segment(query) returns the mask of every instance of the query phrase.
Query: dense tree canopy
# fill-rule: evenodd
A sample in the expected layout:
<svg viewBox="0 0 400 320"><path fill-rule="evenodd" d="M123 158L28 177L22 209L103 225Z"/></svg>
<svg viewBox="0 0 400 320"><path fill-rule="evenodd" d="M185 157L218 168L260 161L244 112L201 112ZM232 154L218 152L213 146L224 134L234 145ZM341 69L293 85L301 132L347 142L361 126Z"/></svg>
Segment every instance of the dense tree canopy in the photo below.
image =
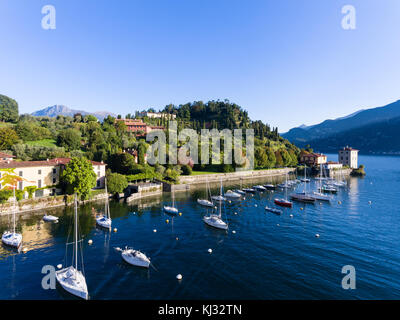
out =
<svg viewBox="0 0 400 320"><path fill-rule="evenodd" d="M12 128L8 127L1 127L0 130L0 150L9 150L14 144L18 142L19 138L16 132Z"/></svg>
<svg viewBox="0 0 400 320"><path fill-rule="evenodd" d="M4 95L0 95L0 121L7 122L14 122L18 120L18 103L14 100Z"/></svg>

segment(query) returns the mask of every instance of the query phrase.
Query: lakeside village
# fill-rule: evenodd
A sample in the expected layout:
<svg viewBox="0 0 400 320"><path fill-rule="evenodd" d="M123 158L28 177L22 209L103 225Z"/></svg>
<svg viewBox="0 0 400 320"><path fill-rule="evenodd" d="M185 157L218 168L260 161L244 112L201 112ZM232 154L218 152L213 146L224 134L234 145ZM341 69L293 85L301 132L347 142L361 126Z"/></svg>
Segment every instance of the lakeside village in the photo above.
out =
<svg viewBox="0 0 400 320"><path fill-rule="evenodd" d="M107 163L103 161L90 160L83 156L67 157L57 157L44 160L24 160L11 153L0 152L0 174L1 214L12 214L12 221L2 235L2 244L13 250L27 252L28 248L23 245L23 234L16 228L19 215L25 211L43 210L51 207L72 204L74 208L73 256L74 260L70 266L57 265L56 278L61 287L71 294L86 300L89 296L85 275L78 266L79 246L82 246L79 234L78 201L103 199L105 203L104 212L94 212L96 226L103 229L116 232L116 228L112 229L112 216L109 205L110 196L115 196L128 202L145 197L167 192L172 193L172 202L162 207L164 213L171 216L182 215L174 199L174 191L187 191L191 186L199 185L206 190L205 196L197 199L197 204L212 211L201 218L207 226L227 232L229 224L226 216L222 217L221 210L223 202L239 201L257 193L276 192L277 196L273 200L274 206L267 205L264 210L278 215L283 214L283 210L292 208L294 202L309 203L331 201L340 188L347 186L346 176L350 174L363 174L363 167L358 165L358 150L348 147L338 150L338 162L328 162L326 155L315 153L309 148L301 150L294 159L287 150L283 150L272 154L274 158L274 168L260 168L260 163L270 160L266 152L260 157L264 149L270 150L271 142L267 142L270 146L256 144L255 161L257 170L226 170L226 166L220 166L222 172L193 171L194 163L181 166L183 175L167 178L153 168L150 172L133 173L126 169L146 163L147 154L142 149L129 149L110 155ZM137 133L138 138L155 129L164 130L163 126L150 126L141 119L107 119L114 125L131 134ZM129 247L119 248L114 249L120 252L122 259L127 263L134 266L149 268L151 259L140 251ZM257 179L267 179L276 176L284 177L284 182L245 186ZM223 182L240 181L240 188L224 192ZM307 191L307 184L311 183L310 175L317 175L317 190ZM42 219L47 223L58 223L58 217L45 213ZM212 194L210 187L211 182L220 182L219 194ZM131 172L130 178L118 172ZM302 183L304 187L301 192L296 186ZM180 281L183 275L179 274L175 277ZM163 118L162 114L155 113L154 116ZM276 130L272 135L279 139ZM288 195L289 189L295 189Z"/></svg>

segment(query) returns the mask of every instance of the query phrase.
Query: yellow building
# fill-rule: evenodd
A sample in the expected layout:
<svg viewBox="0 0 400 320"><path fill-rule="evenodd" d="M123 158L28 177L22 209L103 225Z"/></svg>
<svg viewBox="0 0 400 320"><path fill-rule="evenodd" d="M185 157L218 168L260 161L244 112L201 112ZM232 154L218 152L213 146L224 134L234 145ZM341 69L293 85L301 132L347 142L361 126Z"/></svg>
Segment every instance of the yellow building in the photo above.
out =
<svg viewBox="0 0 400 320"><path fill-rule="evenodd" d="M17 183L17 190L24 190L25 187L34 186L41 190L36 190L34 196L37 197L52 195L59 191L56 187L60 181L60 174L65 167L69 162L71 158L57 158L43 161L12 161L0 162L0 190L10 185L7 178L14 178ZM94 171L97 176L96 188L104 188L105 178L105 170L106 165L102 162L91 161Z"/></svg>

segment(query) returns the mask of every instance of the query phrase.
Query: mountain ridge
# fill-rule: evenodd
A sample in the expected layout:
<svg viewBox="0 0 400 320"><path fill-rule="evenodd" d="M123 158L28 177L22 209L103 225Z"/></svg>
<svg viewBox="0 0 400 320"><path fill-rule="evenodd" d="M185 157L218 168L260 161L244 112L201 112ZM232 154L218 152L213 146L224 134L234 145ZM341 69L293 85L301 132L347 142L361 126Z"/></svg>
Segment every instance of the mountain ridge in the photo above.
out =
<svg viewBox="0 0 400 320"><path fill-rule="evenodd" d="M72 109L64 105L54 105L32 112L31 115L34 116L41 116L56 117L59 115L67 116L71 116L71 118L74 114L79 113L83 115L83 116L88 115L92 115L96 117L99 121L103 121L106 116L110 115L116 118L116 115L110 112L106 111L86 112L88 111Z"/></svg>

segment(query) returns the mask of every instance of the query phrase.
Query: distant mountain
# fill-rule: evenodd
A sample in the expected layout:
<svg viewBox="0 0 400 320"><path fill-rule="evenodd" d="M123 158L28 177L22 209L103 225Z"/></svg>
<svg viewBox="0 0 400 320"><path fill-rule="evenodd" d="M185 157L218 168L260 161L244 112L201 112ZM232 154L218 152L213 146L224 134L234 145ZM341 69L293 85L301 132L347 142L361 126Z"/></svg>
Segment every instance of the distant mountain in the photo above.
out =
<svg viewBox="0 0 400 320"><path fill-rule="evenodd" d="M93 115L99 119L101 121L103 121L106 116L110 115L116 118L116 115L110 112L102 111L97 112L93 112L93 113L80 110L70 109L69 107L62 105L54 105L31 113L31 115L36 116L40 116L57 117L58 115L69 116L73 117L74 114L79 113L83 115Z"/></svg>
<svg viewBox="0 0 400 320"><path fill-rule="evenodd" d="M389 120L400 116L400 100L382 107L372 108L373 109L360 110L347 116L332 120L326 120L319 124L303 128L299 127L291 129L286 133L282 134L283 137L300 147L310 144L310 141L329 137L332 135L336 135L346 131L374 123Z"/></svg>
<svg viewBox="0 0 400 320"><path fill-rule="evenodd" d="M376 153L380 154L384 153L393 154L400 154L400 139L398 138L400 135L400 117L396 117L391 119L373 123L331 135L328 137L308 141L308 142L314 150L318 150L322 152L335 153L344 146L348 145L359 150L363 153Z"/></svg>

